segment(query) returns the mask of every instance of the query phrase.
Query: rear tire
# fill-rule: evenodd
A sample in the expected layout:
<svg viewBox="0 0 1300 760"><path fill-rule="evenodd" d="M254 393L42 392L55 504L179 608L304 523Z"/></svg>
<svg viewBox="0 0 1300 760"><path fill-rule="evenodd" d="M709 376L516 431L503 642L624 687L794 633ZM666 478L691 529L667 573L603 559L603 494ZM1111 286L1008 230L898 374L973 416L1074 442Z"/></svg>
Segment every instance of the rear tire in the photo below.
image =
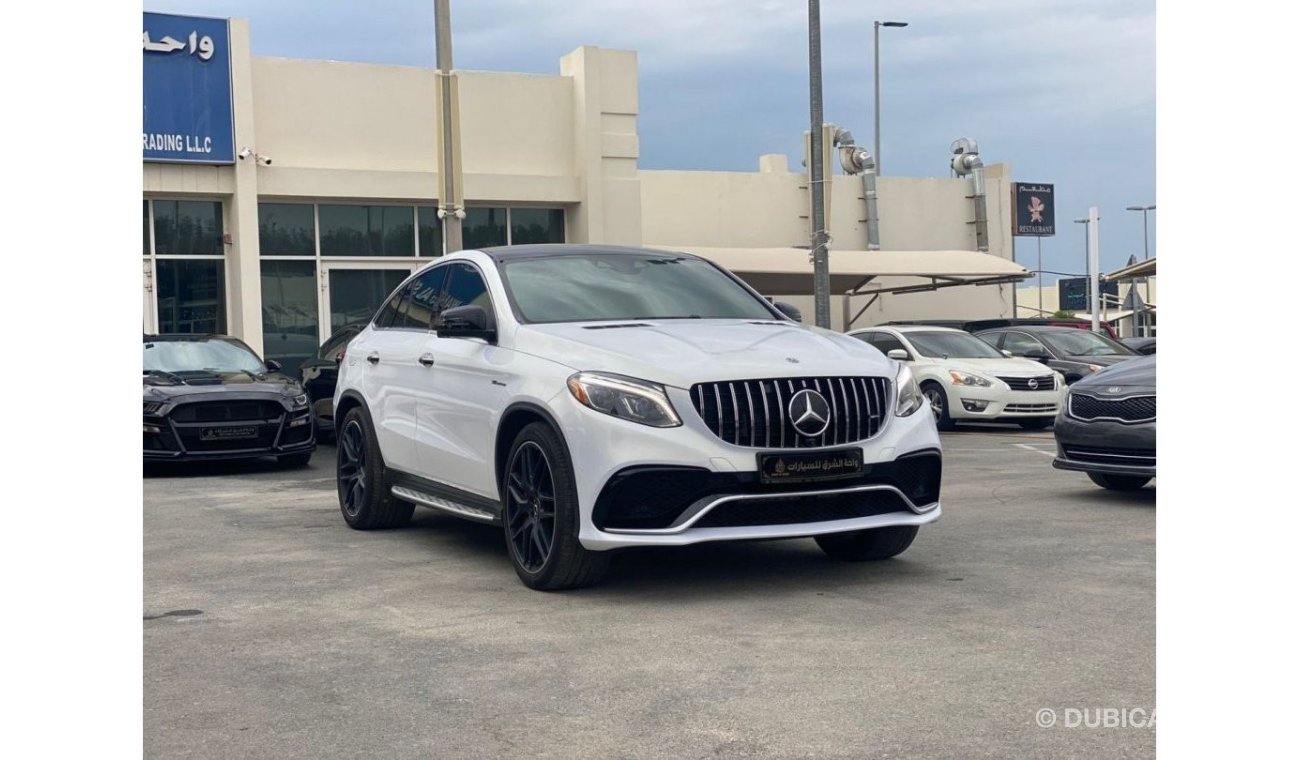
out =
<svg viewBox="0 0 1300 760"><path fill-rule="evenodd" d="M938 383L928 382L921 385L922 394L930 404L938 429L946 431L952 430L955 425L950 415L948 398L944 390Z"/></svg>
<svg viewBox="0 0 1300 760"><path fill-rule="evenodd" d="M1053 423L1053 419L1049 418L1040 419L1022 420L1018 422L1020 427L1027 430L1042 430L1047 428Z"/></svg>
<svg viewBox="0 0 1300 760"><path fill-rule="evenodd" d="M1153 478L1144 476L1132 476L1097 473L1088 473L1089 478L1096 484L1109 490L1126 491L1131 491L1143 488Z"/></svg>
<svg viewBox="0 0 1300 760"><path fill-rule="evenodd" d="M392 497L386 470L369 415L360 406L347 412L338 441L336 477L341 511L347 524L354 529L365 530L403 527L409 523L414 510L414 505Z"/></svg>
<svg viewBox="0 0 1300 760"><path fill-rule="evenodd" d="M866 561L887 559L896 556L904 551L910 546L918 532L918 526L895 526L891 527L862 530L847 533L829 534L815 537L817 544L829 556L835 559L849 561Z"/></svg>
<svg viewBox="0 0 1300 760"><path fill-rule="evenodd" d="M523 427L512 444L502 479L502 520L508 554L519 578L528 587L538 590L573 589L592 585L604 578L610 563L610 553L586 550L579 541L580 515L572 464L566 447L558 434L547 424L535 422Z"/></svg>

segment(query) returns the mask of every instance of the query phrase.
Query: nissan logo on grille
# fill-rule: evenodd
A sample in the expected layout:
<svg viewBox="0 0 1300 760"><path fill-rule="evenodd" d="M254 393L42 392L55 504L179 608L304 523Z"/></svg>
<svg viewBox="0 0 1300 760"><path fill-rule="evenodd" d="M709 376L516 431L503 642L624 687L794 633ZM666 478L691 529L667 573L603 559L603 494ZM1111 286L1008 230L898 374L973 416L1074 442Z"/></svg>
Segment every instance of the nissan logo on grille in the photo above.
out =
<svg viewBox="0 0 1300 760"><path fill-rule="evenodd" d="M830 419L830 408L825 398L818 391L805 389L798 392L792 397L788 407L789 416L796 431L807 437L815 437L820 435L827 429Z"/></svg>
<svg viewBox="0 0 1300 760"><path fill-rule="evenodd" d="M1027 383L1029 390L1036 390L1039 384L1037 379L1034 378L1030 378Z"/></svg>

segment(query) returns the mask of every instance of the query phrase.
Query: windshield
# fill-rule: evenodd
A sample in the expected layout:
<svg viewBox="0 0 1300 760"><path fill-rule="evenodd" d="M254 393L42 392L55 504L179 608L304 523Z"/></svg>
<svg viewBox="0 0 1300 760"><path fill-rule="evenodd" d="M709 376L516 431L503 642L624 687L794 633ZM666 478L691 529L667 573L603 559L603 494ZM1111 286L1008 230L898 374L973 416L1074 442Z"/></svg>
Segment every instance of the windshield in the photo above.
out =
<svg viewBox="0 0 1300 760"><path fill-rule="evenodd" d="M929 358L1005 358L999 351L981 339L968 333L939 331L927 332L909 332L903 333L921 356Z"/></svg>
<svg viewBox="0 0 1300 760"><path fill-rule="evenodd" d="M1038 334L1040 338L1059 354L1073 356L1124 355L1135 355L1132 350L1110 339L1083 329L1069 329Z"/></svg>
<svg viewBox="0 0 1300 760"><path fill-rule="evenodd" d="M143 368L145 372L154 371L174 373L197 372L232 372L247 371L257 374L265 372L266 368L254 353L242 344L224 340L204 340L184 341L168 340L150 341L146 340L143 345Z"/></svg>
<svg viewBox="0 0 1300 760"><path fill-rule="evenodd" d="M508 260L500 264L500 272L516 311L523 322L540 323L641 319L778 319L764 302L712 265L700 259L670 255L594 253Z"/></svg>

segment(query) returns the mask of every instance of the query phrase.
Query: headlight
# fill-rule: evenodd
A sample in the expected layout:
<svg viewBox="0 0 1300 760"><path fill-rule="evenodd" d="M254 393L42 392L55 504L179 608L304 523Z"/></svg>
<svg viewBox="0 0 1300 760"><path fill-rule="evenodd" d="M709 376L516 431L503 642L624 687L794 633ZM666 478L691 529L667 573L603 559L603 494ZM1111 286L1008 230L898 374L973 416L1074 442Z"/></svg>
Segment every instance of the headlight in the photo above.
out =
<svg viewBox="0 0 1300 760"><path fill-rule="evenodd" d="M681 426L681 421L667 397L664 386L624 376L581 371L569 377L567 383L569 390L578 401L592 409L616 417L659 428Z"/></svg>
<svg viewBox="0 0 1300 760"><path fill-rule="evenodd" d="M920 408L922 404L922 395L910 369L905 365L900 365L895 382L898 391L895 415L901 417L909 416Z"/></svg>
<svg viewBox="0 0 1300 760"><path fill-rule="evenodd" d="M981 376L954 370L950 370L949 373L954 385L986 387L991 387L992 381Z"/></svg>
<svg viewBox="0 0 1300 760"><path fill-rule="evenodd" d="M291 406L294 410L305 408L309 402L308 394L304 393L294 397L290 400Z"/></svg>

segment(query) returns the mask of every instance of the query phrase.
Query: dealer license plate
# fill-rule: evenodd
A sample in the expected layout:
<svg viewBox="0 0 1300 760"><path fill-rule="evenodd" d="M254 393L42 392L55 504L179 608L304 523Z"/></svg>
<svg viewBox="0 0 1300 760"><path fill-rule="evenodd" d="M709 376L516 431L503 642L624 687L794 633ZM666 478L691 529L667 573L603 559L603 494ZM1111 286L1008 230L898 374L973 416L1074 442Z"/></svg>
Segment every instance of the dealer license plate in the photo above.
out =
<svg viewBox="0 0 1300 760"><path fill-rule="evenodd" d="M790 483L829 480L855 477L863 472L862 451L855 448L813 452L758 453L760 479L761 483Z"/></svg>
<svg viewBox="0 0 1300 760"><path fill-rule="evenodd" d="M256 426L243 426L239 427L227 427L205 428L201 433L201 440L207 441L252 438L257 436L257 430Z"/></svg>

